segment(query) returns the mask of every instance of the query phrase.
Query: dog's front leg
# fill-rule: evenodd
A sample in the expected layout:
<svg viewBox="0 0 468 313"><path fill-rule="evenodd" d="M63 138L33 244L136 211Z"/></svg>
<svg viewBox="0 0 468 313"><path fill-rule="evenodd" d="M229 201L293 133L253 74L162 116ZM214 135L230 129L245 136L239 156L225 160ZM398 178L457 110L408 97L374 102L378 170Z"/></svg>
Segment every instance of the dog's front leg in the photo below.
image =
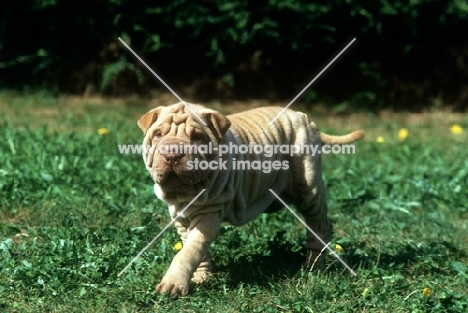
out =
<svg viewBox="0 0 468 313"><path fill-rule="evenodd" d="M199 214L190 219L190 224L188 231L187 238L183 247L174 258L166 274L160 283L156 286L156 292L161 293L168 292L172 295L185 295L189 290L189 285L191 277L204 258L208 253L209 245L214 241L217 236L221 222L221 217L219 212Z"/></svg>

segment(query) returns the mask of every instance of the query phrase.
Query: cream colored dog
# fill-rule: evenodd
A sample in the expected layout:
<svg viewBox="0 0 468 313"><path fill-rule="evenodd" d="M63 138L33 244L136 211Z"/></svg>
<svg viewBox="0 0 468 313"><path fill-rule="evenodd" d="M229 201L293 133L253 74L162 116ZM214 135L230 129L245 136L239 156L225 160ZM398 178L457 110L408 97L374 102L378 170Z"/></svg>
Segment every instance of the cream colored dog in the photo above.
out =
<svg viewBox="0 0 468 313"><path fill-rule="evenodd" d="M263 213L276 211L284 207L268 189L271 189L282 198L295 204L309 226L326 242L331 241L331 226L328 219L324 184L322 180L320 153L294 154L278 150L274 153L243 153L235 151L221 153L222 148L255 145L266 148L281 145L319 147L324 143L332 145L350 143L364 137L364 131L356 131L344 136L332 136L318 131L314 123L309 121L306 114L289 110L282 113L272 125L268 124L282 111L281 107L264 107L226 116L220 113L198 105L189 104L190 111L182 102L166 107L157 107L139 118L138 125L145 134L143 144L152 148L144 154L145 164L155 182L155 194L167 203L173 220L201 190L206 189L196 201L176 220L175 225L184 243L183 249L177 253L163 279L156 287L158 293L168 292L175 295L188 293L190 280L200 283L208 279L211 273L209 246L216 239L222 221L226 221L234 225L243 225ZM323 246L311 233L307 231L307 264L312 267ZM184 148L211 146L211 151ZM203 125L199 117L208 125Z"/></svg>

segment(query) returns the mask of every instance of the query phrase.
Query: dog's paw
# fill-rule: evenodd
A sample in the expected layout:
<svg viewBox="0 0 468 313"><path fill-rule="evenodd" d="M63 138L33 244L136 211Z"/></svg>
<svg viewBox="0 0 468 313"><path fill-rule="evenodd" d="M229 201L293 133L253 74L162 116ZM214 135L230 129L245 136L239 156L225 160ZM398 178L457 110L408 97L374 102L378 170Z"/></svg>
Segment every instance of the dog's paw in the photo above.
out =
<svg viewBox="0 0 468 313"><path fill-rule="evenodd" d="M208 280L212 274L211 272L207 271L198 271L194 273L192 279L191 279L193 283L200 284Z"/></svg>
<svg viewBox="0 0 468 313"><path fill-rule="evenodd" d="M156 287L156 292L159 294L168 293L172 296L185 295L189 292L189 281L181 276L173 275L166 275L162 280Z"/></svg>

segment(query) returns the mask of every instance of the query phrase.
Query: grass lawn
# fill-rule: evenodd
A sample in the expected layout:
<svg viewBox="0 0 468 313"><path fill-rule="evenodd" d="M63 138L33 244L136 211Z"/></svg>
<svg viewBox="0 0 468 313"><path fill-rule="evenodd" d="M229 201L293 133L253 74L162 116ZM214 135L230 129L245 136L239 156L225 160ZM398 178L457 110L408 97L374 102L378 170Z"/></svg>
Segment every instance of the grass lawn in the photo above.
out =
<svg viewBox="0 0 468 313"><path fill-rule="evenodd" d="M270 215L265 215L242 227L222 226L218 240L212 246L215 274L206 284L193 286L188 296L176 298L156 295L154 289L176 253L174 246L179 240L174 227L165 232L121 277L116 276L170 220L166 207L153 193L153 184L140 155L119 155L117 144L138 144L143 139L135 120L158 102L145 103L137 100L84 100L67 97L54 98L46 94L19 95L2 91L0 95L0 199L0 312L350 312L468 312L468 190L468 116L441 112L418 114L384 112L380 114L362 113L349 116L335 115L319 109L312 109L311 117L321 129L338 135L360 127L367 131L366 138L356 144L356 155L328 155L323 157L324 177L327 188L329 212L335 231L332 247L338 244L344 249L339 254L358 274L354 278L332 255L327 255L325 270L315 272L305 271L301 266L305 256L305 228L286 210ZM213 101L209 106L227 111L246 106L265 105L260 101L223 108ZM408 136L403 141L397 136L401 128L408 128ZM454 123L465 129L457 135L450 131ZM99 128L107 128L108 134L98 134ZM162 98L167 105L176 100Z"/></svg>

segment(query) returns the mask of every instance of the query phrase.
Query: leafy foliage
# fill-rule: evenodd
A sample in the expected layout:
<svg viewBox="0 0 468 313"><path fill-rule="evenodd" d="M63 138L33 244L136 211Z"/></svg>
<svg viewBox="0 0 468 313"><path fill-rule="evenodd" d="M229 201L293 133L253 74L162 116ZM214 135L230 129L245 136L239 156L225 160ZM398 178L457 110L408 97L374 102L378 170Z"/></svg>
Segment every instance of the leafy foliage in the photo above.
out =
<svg viewBox="0 0 468 313"><path fill-rule="evenodd" d="M21 86L25 84L44 86L58 86L60 90L83 92L89 84L114 95L125 88L139 90L140 85L152 87L152 80L142 81L141 64L135 64L122 58L126 52L116 38L122 37L169 80L183 86L191 85L196 87L196 96L201 98L208 93L244 97L290 97L315 75L337 51L354 37L359 39L346 56L346 62L339 62L340 72L329 71L327 82L320 83L313 92L342 102L355 96L348 105L363 102L370 108L382 105L381 98L409 100L406 104L414 103L413 96L452 99L458 103L465 101L463 82L466 78L464 41L467 35L456 30L468 28L467 6L463 0L438 1L428 0L404 1L380 1L340 0L329 2L319 2L279 0L241 1L224 0L215 2L179 0L171 1L158 1L102 0L91 2L69 1L29 0L20 2L10 1L1 12L0 41L0 68L7 78L1 82L6 86ZM138 79L121 79L125 75L134 77L135 73ZM432 81L429 87L424 79ZM24 75L25 71L34 75Z"/></svg>

